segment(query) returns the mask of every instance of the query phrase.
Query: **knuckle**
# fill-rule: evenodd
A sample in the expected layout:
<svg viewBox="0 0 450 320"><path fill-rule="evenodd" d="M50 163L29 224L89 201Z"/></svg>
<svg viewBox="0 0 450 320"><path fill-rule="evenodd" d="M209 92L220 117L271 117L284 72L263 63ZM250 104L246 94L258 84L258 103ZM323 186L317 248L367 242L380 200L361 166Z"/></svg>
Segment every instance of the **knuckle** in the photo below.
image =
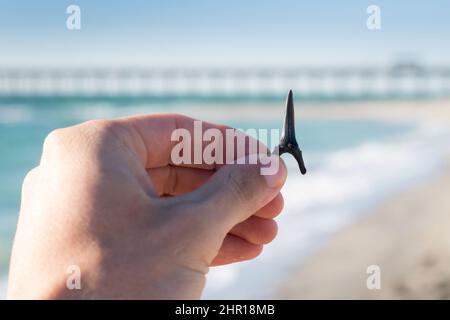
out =
<svg viewBox="0 0 450 320"><path fill-rule="evenodd" d="M239 170L232 170L228 173L227 180L227 186L230 192L237 201L244 204L253 199L257 190L256 186L257 182L255 178L253 173L249 175L240 173ZM249 169L251 170L255 168Z"/></svg>
<svg viewBox="0 0 450 320"><path fill-rule="evenodd" d="M68 154L70 150L74 150L74 148L70 148L69 146L72 142L76 136L73 133L71 128L60 128L52 131L48 134L44 140L42 150L41 165L45 159L50 159L56 156L59 156L63 154Z"/></svg>
<svg viewBox="0 0 450 320"><path fill-rule="evenodd" d="M245 182L240 176L235 174L231 171L228 175L228 177L227 181L228 181L227 185L229 189L231 194L237 199L243 202L245 202L246 198L247 188Z"/></svg>
<svg viewBox="0 0 450 320"><path fill-rule="evenodd" d="M106 136L114 127L114 122L109 120L90 120L78 125L70 127L56 129L50 132L45 139L43 145L43 153L46 157L51 154L57 154L59 155L63 152L75 151L79 150L80 145L86 147L91 142Z"/></svg>
<svg viewBox="0 0 450 320"><path fill-rule="evenodd" d="M86 140L90 140L95 137L96 138L105 136L113 130L114 126L114 122L110 120L89 120L77 126L80 135Z"/></svg>
<svg viewBox="0 0 450 320"><path fill-rule="evenodd" d="M22 185L22 190L24 190L35 183L36 177L38 173L38 168L40 167L36 167L32 169L25 175Z"/></svg>
<svg viewBox="0 0 450 320"><path fill-rule="evenodd" d="M125 128L119 121L114 120L100 119L95 120L90 120L81 124L79 127L80 134L84 141L91 142L94 144L99 141L105 141L112 138L121 140L121 137L128 136L129 132Z"/></svg>
<svg viewBox="0 0 450 320"><path fill-rule="evenodd" d="M44 141L43 146L44 151L53 149L64 144L65 136L65 130L67 129L55 129L50 132L46 137Z"/></svg>
<svg viewBox="0 0 450 320"><path fill-rule="evenodd" d="M80 125L83 129L94 129L98 131L107 131L112 128L112 127L114 123L113 121L104 119L95 119L93 120L89 120L85 122Z"/></svg>

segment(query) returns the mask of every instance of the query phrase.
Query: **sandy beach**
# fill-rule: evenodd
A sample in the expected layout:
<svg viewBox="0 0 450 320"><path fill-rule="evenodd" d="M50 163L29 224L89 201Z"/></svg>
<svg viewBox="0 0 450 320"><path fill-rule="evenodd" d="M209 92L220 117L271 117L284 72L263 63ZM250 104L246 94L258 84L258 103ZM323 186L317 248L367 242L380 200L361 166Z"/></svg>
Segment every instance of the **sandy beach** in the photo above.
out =
<svg viewBox="0 0 450 320"><path fill-rule="evenodd" d="M450 299L450 159L437 175L418 185L411 186L406 190L392 196L384 203L373 209L356 222L332 235L323 246L306 259L298 264L284 280L279 288L277 297L284 299ZM368 117L397 119L402 118L437 121L450 123L450 109L447 101L426 104L419 109L413 104L396 104L395 107L383 106L377 109L361 110L361 114L347 112L345 107L335 107L331 115L340 116ZM367 266L376 265L380 267L381 288L369 290L366 283L368 277Z"/></svg>
<svg viewBox="0 0 450 320"><path fill-rule="evenodd" d="M324 103L316 103L296 101L295 106L296 117L303 120L314 119L349 120L375 120L388 122L411 121L418 121L422 122L429 121L450 123L450 99L418 100L414 100L388 101L355 101ZM213 121L216 120L215 115L219 114L222 121L226 120L228 115L232 120L237 114L243 118L254 118L255 106L259 108L262 112L258 114L258 119L277 119L283 116L284 109L277 104L272 104L262 105L255 103L244 105L237 105L232 108L226 105L220 104L213 104L206 110L201 106L190 106L190 111L189 116L200 119L209 118Z"/></svg>
<svg viewBox="0 0 450 320"><path fill-rule="evenodd" d="M411 174L407 162L411 155L431 141L411 146L388 136L388 147L385 141L360 147L356 145L335 153L326 153L331 159L318 153L320 159L329 165L326 171L313 170L298 179L293 174L288 181L285 196L285 210L278 220L286 218L276 240L255 263L244 270L231 267L218 273L216 286L220 288L207 298L246 298L259 297L260 288L277 288L277 293L263 298L310 299L317 298L355 299L402 298L450 298L450 205L450 156L440 171L420 179L421 183L413 183L398 192L388 192L388 197L368 210L354 215L346 211L358 207L358 197L366 199L376 198L385 189L397 189L391 185ZM353 125L366 126L367 122L379 120L382 124L392 122L394 127L403 122L421 124L433 130L450 125L450 100L437 99L422 101L387 101L339 102L316 104L299 101L296 106L296 115L305 125L324 120L342 120L343 125L333 128L326 121L310 135L323 133L328 143L336 141L339 131L349 130L352 135L365 134L364 130L351 131ZM217 104L207 108L200 106L184 106L191 117L226 123L238 117L251 119L256 107L264 111L258 114L258 121L280 119L284 111L280 105L235 105ZM133 107L129 109L105 107L93 110L76 109L76 114L82 114L87 120L102 114L119 117L123 113L147 113L148 109ZM378 265L381 269L381 290L368 290L366 286L366 268L371 265ZM284 279L276 279L264 284L259 275L263 273L284 274L285 266L292 266ZM244 295L236 297L236 291L222 285L237 276L236 286ZM0 299L5 297L6 280L0 276ZM309 249L316 239L325 240L319 247L315 246L311 254ZM356 192L361 187L369 186L367 195ZM370 184L381 175L390 175L387 179ZM306 239L298 229L314 234ZM377 132L384 130L385 126L375 126ZM301 213L310 213L302 220ZM435 153L429 153L427 159L431 159ZM403 148L399 155L394 151ZM303 195L302 199L297 199L299 193Z"/></svg>

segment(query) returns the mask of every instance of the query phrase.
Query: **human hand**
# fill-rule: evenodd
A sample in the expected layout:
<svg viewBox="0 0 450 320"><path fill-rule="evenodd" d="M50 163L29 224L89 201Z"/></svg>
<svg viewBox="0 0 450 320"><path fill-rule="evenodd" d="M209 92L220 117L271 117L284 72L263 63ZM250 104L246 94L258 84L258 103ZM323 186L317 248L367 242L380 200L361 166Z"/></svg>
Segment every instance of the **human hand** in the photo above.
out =
<svg viewBox="0 0 450 320"><path fill-rule="evenodd" d="M40 164L27 175L23 185L20 215L11 261L8 298L48 298L189 299L200 298L205 284L205 276L210 267L254 258L261 252L263 245L274 239L277 229L274 217L281 212L283 200L279 191L286 178L286 169L281 159L278 174L266 176L260 175L260 165L208 165L174 166L170 158L173 143L170 138L173 130L180 127L193 131L193 119L176 115L152 115L109 120L98 120L54 131L46 139ZM66 289L67 268L72 265L80 266L82 290ZM204 127L215 127L224 131L225 127L204 123Z"/></svg>

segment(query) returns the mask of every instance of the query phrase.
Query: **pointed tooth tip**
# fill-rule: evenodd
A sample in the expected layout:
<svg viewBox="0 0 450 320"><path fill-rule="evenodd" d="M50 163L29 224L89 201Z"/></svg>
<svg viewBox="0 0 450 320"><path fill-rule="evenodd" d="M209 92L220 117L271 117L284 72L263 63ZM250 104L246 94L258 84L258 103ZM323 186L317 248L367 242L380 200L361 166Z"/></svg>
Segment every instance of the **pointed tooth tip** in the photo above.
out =
<svg viewBox="0 0 450 320"><path fill-rule="evenodd" d="M288 106L293 105L293 95L292 90L290 90L287 98L287 102L286 100Z"/></svg>

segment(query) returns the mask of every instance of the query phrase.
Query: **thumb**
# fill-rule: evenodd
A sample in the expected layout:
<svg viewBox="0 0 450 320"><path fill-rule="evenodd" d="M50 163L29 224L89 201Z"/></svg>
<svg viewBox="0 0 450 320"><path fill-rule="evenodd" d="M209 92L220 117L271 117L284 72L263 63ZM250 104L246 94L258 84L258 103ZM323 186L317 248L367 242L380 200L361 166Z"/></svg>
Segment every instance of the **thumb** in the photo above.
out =
<svg viewBox="0 0 450 320"><path fill-rule="evenodd" d="M273 155L269 157L266 165L262 165L257 159L257 155L253 155L237 160L236 163L224 165L211 177L207 183L190 195L195 203L199 204L197 214L201 215L201 219L205 219L210 226L217 226L226 233L237 224L245 220L272 200L279 192L286 179L287 171L284 162L277 156Z"/></svg>

